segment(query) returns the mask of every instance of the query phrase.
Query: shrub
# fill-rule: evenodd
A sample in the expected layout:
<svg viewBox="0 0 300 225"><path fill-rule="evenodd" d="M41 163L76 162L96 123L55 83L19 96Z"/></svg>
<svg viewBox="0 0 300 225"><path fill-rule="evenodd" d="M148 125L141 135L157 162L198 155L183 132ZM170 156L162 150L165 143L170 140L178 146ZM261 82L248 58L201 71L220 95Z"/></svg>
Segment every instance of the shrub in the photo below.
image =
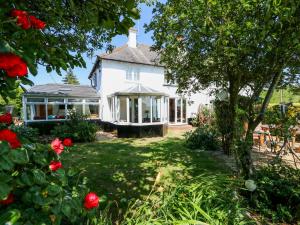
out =
<svg viewBox="0 0 300 225"><path fill-rule="evenodd" d="M190 131L185 134L185 140L188 147L192 149L201 149L211 151L219 150L220 148L220 142L217 135L216 131L212 129L208 126L202 126L204 127L199 127L193 131Z"/></svg>
<svg viewBox="0 0 300 225"><path fill-rule="evenodd" d="M296 169L284 165L278 164L277 165L267 166L257 171L256 177L256 181L257 189L252 193L247 196L250 205L257 211L264 216L271 219L275 223L281 222L290 223L295 223L300 221L300 170Z"/></svg>
<svg viewBox="0 0 300 225"><path fill-rule="evenodd" d="M86 179L79 179L79 171L77 171L75 166L70 169L62 169L63 163L60 159L60 154L68 154L68 148L62 145L61 141L57 139L51 143L51 147L48 145L34 144L15 133L2 124L0 131L0 224L30 224L86 224L95 218L96 209L88 210L83 207L86 205L92 205L86 201L93 201L93 207L98 206L94 199L83 199L88 192L86 185Z"/></svg>
<svg viewBox="0 0 300 225"><path fill-rule="evenodd" d="M13 131L19 135L17 136L19 136L28 140L32 142L37 142L39 134L38 129L22 125L16 126L18 125L11 125L10 128Z"/></svg>
<svg viewBox="0 0 300 225"><path fill-rule="evenodd" d="M76 142L91 142L95 140L96 138L96 133L99 128L97 125L87 120L85 116L76 114L77 113L72 112L71 114L70 112L70 120L66 121L64 124L60 124L54 127L54 128L51 132L55 137L64 138L71 138Z"/></svg>

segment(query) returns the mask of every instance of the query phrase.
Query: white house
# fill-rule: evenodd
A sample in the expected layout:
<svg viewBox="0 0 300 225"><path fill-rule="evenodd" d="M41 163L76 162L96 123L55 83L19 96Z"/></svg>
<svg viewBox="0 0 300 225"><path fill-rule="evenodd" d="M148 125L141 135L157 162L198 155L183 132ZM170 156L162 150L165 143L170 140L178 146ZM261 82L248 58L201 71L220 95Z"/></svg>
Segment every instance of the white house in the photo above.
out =
<svg viewBox="0 0 300 225"><path fill-rule="evenodd" d="M187 124L187 118L192 117L193 113L197 113L199 104L209 104L211 99L207 94L203 93L195 94L189 97L180 95L176 93L177 88L175 84L168 82L165 78L165 68L159 64L159 55L150 50L150 46L137 43L136 30L130 29L127 45L114 49L111 53L99 55L89 77L92 86L97 90L101 99L101 109L100 118L105 121L117 124L128 124L141 126L146 125L164 123L171 125Z"/></svg>
<svg viewBox="0 0 300 225"><path fill-rule="evenodd" d="M111 124L121 129L125 127L127 130L131 127L147 127L181 125L187 124L189 118L198 111L199 104L209 104L211 99L206 93L200 93L189 96L182 96L176 93L177 88L176 84L168 82L165 78L165 68L159 62L159 55L155 52L151 51L149 46L137 43L137 33L135 29L130 29L127 45L114 49L111 53L99 55L89 75L91 82L91 86L75 85L60 85L56 84L40 85L35 86L23 95L23 109L24 119L26 123L44 121L63 120L68 118L68 110L72 109L80 113L87 114L93 119L99 119L105 123Z"/></svg>

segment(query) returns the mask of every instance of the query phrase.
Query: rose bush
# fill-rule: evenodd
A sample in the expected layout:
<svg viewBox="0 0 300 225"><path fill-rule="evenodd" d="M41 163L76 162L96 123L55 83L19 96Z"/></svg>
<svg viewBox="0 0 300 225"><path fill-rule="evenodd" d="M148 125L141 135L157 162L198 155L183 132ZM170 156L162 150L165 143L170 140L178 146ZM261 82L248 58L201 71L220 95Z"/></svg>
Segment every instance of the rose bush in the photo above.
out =
<svg viewBox="0 0 300 225"><path fill-rule="evenodd" d="M9 124L5 121L1 123L0 138L0 224L12 223L27 224L85 224L87 220L91 221L95 216L96 211L99 204L99 197L94 193L90 193L86 185L86 179L78 179L79 173L75 168L64 168L60 158L61 154L68 154L61 140L55 139L50 145L34 144L10 130ZM63 141L70 145L72 140Z"/></svg>

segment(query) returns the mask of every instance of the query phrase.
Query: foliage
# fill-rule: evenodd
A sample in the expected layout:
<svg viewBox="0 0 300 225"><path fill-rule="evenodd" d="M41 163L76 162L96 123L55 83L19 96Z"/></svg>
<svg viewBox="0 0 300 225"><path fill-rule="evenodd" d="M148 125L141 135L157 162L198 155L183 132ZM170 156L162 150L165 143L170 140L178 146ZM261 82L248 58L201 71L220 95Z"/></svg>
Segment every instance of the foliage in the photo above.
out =
<svg viewBox="0 0 300 225"><path fill-rule="evenodd" d="M274 104L276 105L282 103L287 103L290 102L295 103L299 103L300 101L299 93L297 93L295 89L287 87L288 88L280 88L276 89L270 101L270 104ZM264 97L266 95L266 91L263 91L262 93L262 97ZM281 101L281 94L282 96L282 102Z"/></svg>
<svg viewBox="0 0 300 225"><path fill-rule="evenodd" d="M13 111L13 115L15 116L19 116L21 115L22 107L22 96L23 92L24 92L22 88L18 87L18 88L11 90L11 97L6 98L6 100L4 99L0 96L0 113L3 112L1 113L5 112L5 106L10 105L11 105L14 107Z"/></svg>
<svg viewBox="0 0 300 225"><path fill-rule="evenodd" d="M298 124L298 122L300 119L300 108L296 107L291 104L287 105L276 105L272 107L267 110L266 115L263 122L269 125L270 127L270 131L271 135L289 138L293 135L293 131Z"/></svg>
<svg viewBox="0 0 300 225"><path fill-rule="evenodd" d="M23 224L39 224L64 224L68 223L75 224L88 223L95 217L96 209L88 211L84 209L83 203L84 197L88 190L86 186L86 179L79 179L79 171L74 167L67 169L58 168L52 169L51 164L60 160L60 156L53 151L48 145L34 144L20 136L22 143L22 147L14 149L11 148L7 142L0 142L0 203L0 224L14 223ZM67 155L69 150L65 149L63 154Z"/></svg>
<svg viewBox="0 0 300 225"><path fill-rule="evenodd" d="M187 146L192 149L201 149L205 150L210 151L220 150L220 141L218 140L218 136L217 132L213 129L211 129L209 125L199 127L194 130L195 131L190 131L185 134L185 138Z"/></svg>
<svg viewBox="0 0 300 225"><path fill-rule="evenodd" d="M256 181L257 189L252 193L248 195L248 199L250 206L262 215L271 219L275 223L283 222L291 224L295 224L300 221L300 170L289 167L285 165L279 164L281 165L272 165L264 167L259 170L256 175Z"/></svg>
<svg viewBox="0 0 300 225"><path fill-rule="evenodd" d="M70 119L63 124L56 125L51 132L55 137L64 138L70 138L74 140L76 142L90 142L95 141L96 137L96 133L99 128L97 125L86 119L86 116L77 114L76 112L70 112L69 118Z"/></svg>
<svg viewBox="0 0 300 225"><path fill-rule="evenodd" d="M192 121L192 125L197 127L199 126L203 126L208 124L212 126L214 126L215 121L215 117L214 112L211 108L212 107L206 106L201 106L203 105L199 106L198 112L196 116Z"/></svg>
<svg viewBox="0 0 300 225"><path fill-rule="evenodd" d="M187 182L178 182L175 187L162 191L156 190L149 200L143 201L138 201L133 204L127 213L123 224L133 225L134 224L197 224L201 225L214 224L255 224L252 220L247 217L244 199L238 194L238 188L240 184L238 180L229 178L223 175L205 175L195 177Z"/></svg>
<svg viewBox="0 0 300 225"><path fill-rule="evenodd" d="M69 69L67 73L63 79L64 80L62 80L64 84L80 85L78 84L80 84L77 77L76 76L73 72L72 69Z"/></svg>
<svg viewBox="0 0 300 225"><path fill-rule="evenodd" d="M19 56L26 62L31 74L37 75L37 66L41 65L46 67L47 72L55 71L61 75L61 69L65 70L76 67L85 67L85 63L82 56L83 52L93 53L93 49L98 49L102 47L104 42L110 41L113 36L127 33L129 28L134 25L134 19L139 19L139 12L137 8L138 1L132 0L115 0L117 1L91 0L84 1L76 0L65 1L53 0L30 0L26 1L14 0L9 1L1 1L0 6L0 52L8 52L13 53ZM43 31L36 29L23 29L16 23L16 19L10 16L10 12L14 8L23 10L45 22L46 26ZM25 85L33 83L26 77L20 77L19 79L7 77L4 71L0 71L0 95L4 98L12 96L13 90L17 88L20 82Z"/></svg>
<svg viewBox="0 0 300 225"><path fill-rule="evenodd" d="M38 129L29 127L24 125L11 125L10 128L13 132L17 133L17 135L26 139L30 141L31 142L37 142L39 134Z"/></svg>
<svg viewBox="0 0 300 225"><path fill-rule="evenodd" d="M295 0L279 1L273 0L241 1L237 0L229 1L213 1L195 0L189 1L169 0L164 4L159 2L154 10L154 17L151 23L147 26L147 30L153 30L153 35L155 42L153 48L161 53L161 62L168 68L167 73L169 80L174 80L178 83L180 92L197 92L208 87L215 93L222 91L228 93L229 113L227 125L230 131L229 136L229 145L233 143L239 95L242 90L250 98L245 108L249 126L245 136L240 136L239 140L245 142L244 147L239 149L243 168L244 176L250 176L253 172L253 166L250 152L252 148L251 137L256 126L262 121L264 114L275 88L281 83L289 83L299 78L300 32L300 18L298 14L300 7L300 2ZM253 109L264 88L267 91L258 112Z"/></svg>

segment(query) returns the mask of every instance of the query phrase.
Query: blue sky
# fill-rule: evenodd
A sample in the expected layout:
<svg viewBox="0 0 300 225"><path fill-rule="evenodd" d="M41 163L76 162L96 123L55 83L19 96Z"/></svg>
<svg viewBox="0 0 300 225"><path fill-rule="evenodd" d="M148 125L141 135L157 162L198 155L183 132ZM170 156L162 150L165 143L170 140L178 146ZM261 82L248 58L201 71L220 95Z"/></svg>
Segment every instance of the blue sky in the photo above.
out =
<svg viewBox="0 0 300 225"><path fill-rule="evenodd" d="M138 43L142 43L150 45L154 44L151 38L152 34L151 32L145 34L144 28L144 24L148 24L151 20L152 16L152 7L147 6L143 4L139 7L141 7L141 16L140 20L136 22L135 28L138 29L138 34L137 39ZM38 75L36 76L29 75L29 78L36 84L58 83L62 83L63 76L60 76L55 72L47 73L44 67L39 66L38 71ZM91 83L88 79L88 75L92 68L95 61L96 56L93 57L92 59L87 57L84 54L84 58L86 63L86 68L74 68L73 72L79 80L80 84L84 84L88 85ZM115 47L121 46L127 43L127 35L118 36L114 37L112 41L112 45L117 46ZM95 51L96 55L103 53L106 50L102 49L98 49ZM63 70L63 75L66 73Z"/></svg>

